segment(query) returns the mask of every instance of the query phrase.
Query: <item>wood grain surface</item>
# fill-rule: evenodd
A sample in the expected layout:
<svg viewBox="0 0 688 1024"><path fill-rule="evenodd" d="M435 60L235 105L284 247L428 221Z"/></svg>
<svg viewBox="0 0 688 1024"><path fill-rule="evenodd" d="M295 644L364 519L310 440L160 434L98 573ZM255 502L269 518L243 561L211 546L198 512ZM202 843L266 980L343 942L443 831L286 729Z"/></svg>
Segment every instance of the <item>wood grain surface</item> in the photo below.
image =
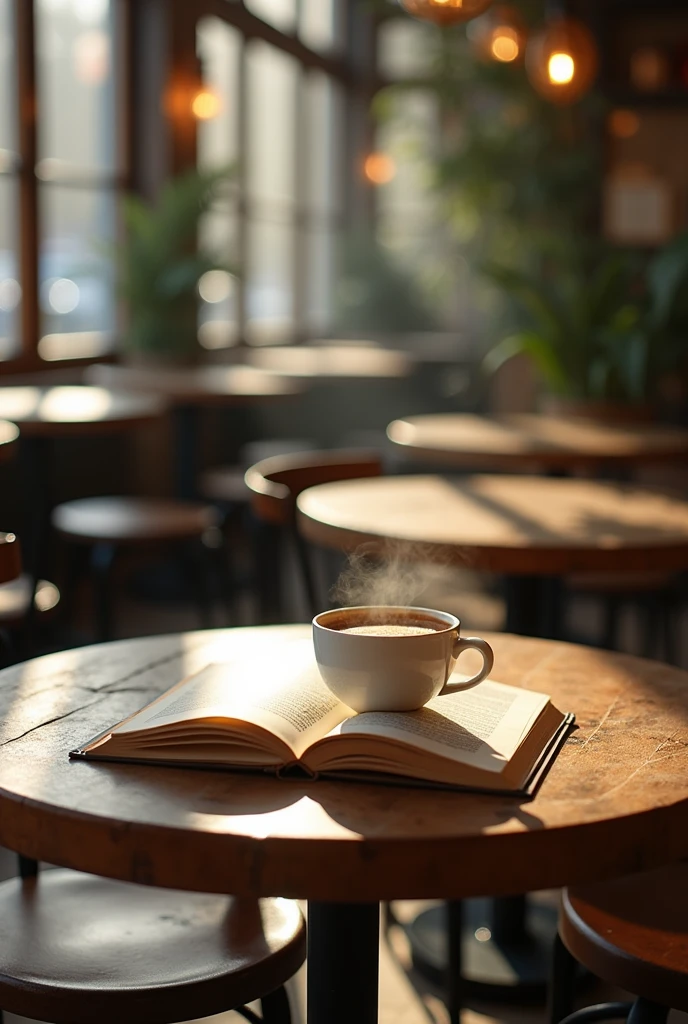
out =
<svg viewBox="0 0 688 1024"><path fill-rule="evenodd" d="M128 429L161 416L164 411L164 405L158 396L110 391L102 387L58 386L45 388L32 386L1 386L0 391L0 418L7 418L20 426L22 435L52 437Z"/></svg>
<svg viewBox="0 0 688 1024"><path fill-rule="evenodd" d="M394 552L395 558L436 561L507 574L559 574L578 571L613 571L676 570L688 567L688 502L668 494L625 485L585 480L517 476L480 475L452 480L437 476L404 476L326 484L306 490L298 497L299 529L311 542L348 551L366 543L371 552Z"/></svg>
<svg viewBox="0 0 688 1024"><path fill-rule="evenodd" d="M622 466L679 461L688 454L688 431L644 424L639 426L616 426L584 419L528 414L515 414L498 417L485 417L469 414L440 414L404 418L390 423L387 431L389 439L410 457L460 466L490 469L598 469L602 466Z"/></svg>
<svg viewBox="0 0 688 1024"><path fill-rule="evenodd" d="M688 916L688 863L684 862L598 884L569 888L563 894L559 930L564 943L575 958L595 975L628 991L677 1010L688 1010L688 932L685 927Z"/></svg>
<svg viewBox="0 0 688 1024"><path fill-rule="evenodd" d="M506 894L603 878L678 860L688 854L688 674L668 666L583 647L503 635L486 635L496 651L494 678L551 694L557 706L577 715L577 725L533 800L356 783L287 781L228 772L68 761L68 751L136 710L165 688L208 663L240 657L255 658L256 673L272 671L286 640L311 635L307 625L219 630L123 641L57 653L0 672L0 844L57 864L125 880L182 889L346 901Z"/></svg>
<svg viewBox="0 0 688 1024"><path fill-rule="evenodd" d="M14 423L4 420L0 420L0 461L11 457L14 453L19 435L18 427Z"/></svg>
<svg viewBox="0 0 688 1024"><path fill-rule="evenodd" d="M180 368L133 367L117 365L95 364L86 371L84 379L95 385L134 392L145 392L160 395L170 404L204 406L260 403L300 393L303 389L297 380L250 366L211 366Z"/></svg>

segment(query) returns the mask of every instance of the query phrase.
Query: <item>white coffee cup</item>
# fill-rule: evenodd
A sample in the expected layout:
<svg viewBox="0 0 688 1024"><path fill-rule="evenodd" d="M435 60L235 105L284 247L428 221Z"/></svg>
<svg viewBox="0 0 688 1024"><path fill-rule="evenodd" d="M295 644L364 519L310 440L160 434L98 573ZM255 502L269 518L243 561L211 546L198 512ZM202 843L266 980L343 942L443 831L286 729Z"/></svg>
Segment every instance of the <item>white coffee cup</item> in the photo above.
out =
<svg viewBox="0 0 688 1024"><path fill-rule="evenodd" d="M492 669L494 656L490 645L480 637L460 637L460 620L454 616L438 610L398 606L361 606L336 609L321 613L313 618L313 639L316 661L324 682L341 701L357 712L417 710L434 697L467 690L482 681ZM448 682L459 655L466 649L477 649L483 657L483 667L474 677ZM345 630L364 627L374 629L382 626L418 628L429 632L395 634L353 633Z"/></svg>

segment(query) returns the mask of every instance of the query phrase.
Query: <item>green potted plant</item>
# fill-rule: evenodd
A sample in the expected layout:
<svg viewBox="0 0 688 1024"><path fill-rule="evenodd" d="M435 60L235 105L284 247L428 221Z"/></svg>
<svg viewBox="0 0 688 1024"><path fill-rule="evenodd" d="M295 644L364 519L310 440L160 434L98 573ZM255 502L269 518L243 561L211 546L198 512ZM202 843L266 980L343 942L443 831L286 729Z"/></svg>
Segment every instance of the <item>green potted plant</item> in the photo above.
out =
<svg viewBox="0 0 688 1024"><path fill-rule="evenodd" d="M155 205L149 204L137 196L129 195L124 200L125 237L114 253L119 294L127 306L128 327L122 338L122 353L131 362L180 364L196 362L201 351L198 341L198 282L206 272L217 269L231 271L227 264L198 246L199 224L228 180L230 171L224 168L211 171L190 171L171 180L162 190Z"/></svg>
<svg viewBox="0 0 688 1024"><path fill-rule="evenodd" d="M688 281L688 236L677 239L649 261L642 277L645 286L639 289L637 262L627 254L607 253L592 260L544 261L539 272L493 265L486 268L490 279L510 298L517 311L518 328L505 336L487 355L483 366L491 373L520 352L530 357L548 393L547 408L617 420L649 419L659 378L677 367L688 324L688 304L684 297Z"/></svg>

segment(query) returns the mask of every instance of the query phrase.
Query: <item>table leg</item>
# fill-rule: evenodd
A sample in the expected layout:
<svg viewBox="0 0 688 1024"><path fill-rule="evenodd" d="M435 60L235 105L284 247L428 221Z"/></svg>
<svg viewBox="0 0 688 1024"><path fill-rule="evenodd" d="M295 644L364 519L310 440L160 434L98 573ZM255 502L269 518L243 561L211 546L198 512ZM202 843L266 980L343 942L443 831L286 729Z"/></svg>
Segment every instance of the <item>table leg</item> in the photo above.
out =
<svg viewBox="0 0 688 1024"><path fill-rule="evenodd" d="M192 500L197 497L198 454L200 441L199 436L199 410L194 406L179 406L174 409L173 415L174 439L173 451L174 467L174 487L176 496L183 499Z"/></svg>
<svg viewBox="0 0 688 1024"><path fill-rule="evenodd" d="M379 934L379 903L354 904L310 902L308 910L307 1008L307 1024L377 1024L378 1014Z"/></svg>
<svg viewBox="0 0 688 1024"><path fill-rule="evenodd" d="M561 612L562 596L560 579L554 577L532 576L509 576L505 581L506 615L505 632L550 639L558 639L561 635Z"/></svg>

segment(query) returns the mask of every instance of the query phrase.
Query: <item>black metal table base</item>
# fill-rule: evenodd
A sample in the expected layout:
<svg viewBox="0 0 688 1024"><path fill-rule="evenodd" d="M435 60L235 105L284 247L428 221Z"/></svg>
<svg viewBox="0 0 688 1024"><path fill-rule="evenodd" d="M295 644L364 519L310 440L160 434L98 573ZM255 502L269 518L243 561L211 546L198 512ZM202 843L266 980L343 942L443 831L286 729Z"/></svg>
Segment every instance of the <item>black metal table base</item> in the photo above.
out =
<svg viewBox="0 0 688 1024"><path fill-rule="evenodd" d="M524 897L516 897L515 901L523 901L525 912L525 927L513 927L519 920L518 905L510 900L466 900L461 905L463 924L459 955L452 957L452 972L448 975L449 946L447 920L448 906L437 906L419 914L406 928L415 968L433 984L447 992L447 979L459 974L458 986L450 986L448 997L450 1012L454 1010L451 989L474 998L503 1002L518 1001L544 1002L551 963L552 946L556 930L556 910ZM509 923L509 909L514 912Z"/></svg>
<svg viewBox="0 0 688 1024"><path fill-rule="evenodd" d="M376 1024L378 1016L379 934L379 903L350 904L310 902L308 911L307 1024Z"/></svg>

